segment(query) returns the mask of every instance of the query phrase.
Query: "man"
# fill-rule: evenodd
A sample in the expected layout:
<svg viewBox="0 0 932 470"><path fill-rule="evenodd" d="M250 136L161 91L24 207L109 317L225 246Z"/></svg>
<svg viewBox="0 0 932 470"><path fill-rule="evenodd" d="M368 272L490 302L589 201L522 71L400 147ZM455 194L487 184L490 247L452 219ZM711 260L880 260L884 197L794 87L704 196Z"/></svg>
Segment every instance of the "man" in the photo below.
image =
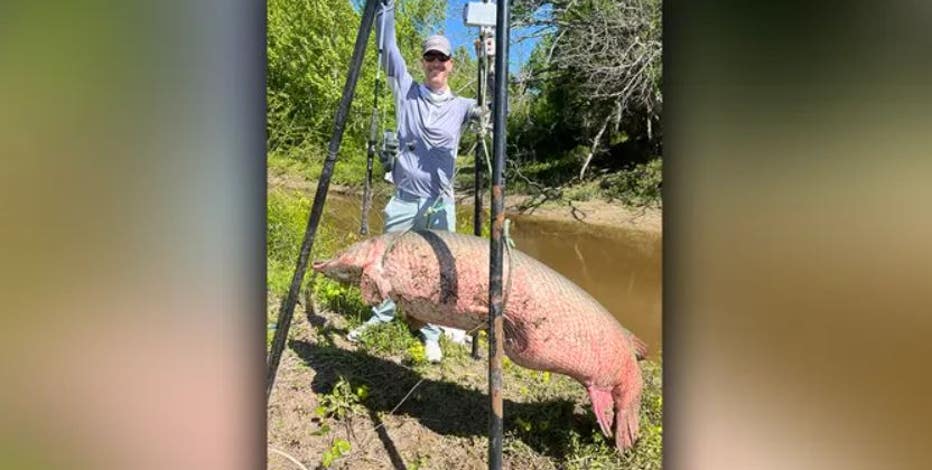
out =
<svg viewBox="0 0 932 470"><path fill-rule="evenodd" d="M396 44L393 0L385 0L375 20L377 39L383 42L383 63L395 101L397 127L398 153L391 167L391 179L396 187L396 191L384 210L385 232L402 232L412 228L455 231L455 209L453 187L455 160L463 129L468 120L478 118L482 113L474 100L453 95L448 85L448 79L453 70L452 48L448 39L441 35L430 36L423 44L421 63L425 74L424 84L416 83L407 70L405 62ZM395 303L387 298L383 303L373 309L373 316L365 323L348 334L348 339L356 342L364 330L375 325L391 321L395 313ZM421 329L427 360L435 363L443 359L439 343L441 328L428 324ZM467 335L461 330L447 329L454 340L465 342Z"/></svg>

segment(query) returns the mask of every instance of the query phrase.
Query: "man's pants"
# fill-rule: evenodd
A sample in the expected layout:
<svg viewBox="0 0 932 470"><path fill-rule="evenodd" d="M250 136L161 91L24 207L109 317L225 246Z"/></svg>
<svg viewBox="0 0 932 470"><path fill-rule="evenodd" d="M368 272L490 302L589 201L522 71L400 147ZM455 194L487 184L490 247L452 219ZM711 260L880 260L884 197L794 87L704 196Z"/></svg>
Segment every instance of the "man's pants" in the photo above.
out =
<svg viewBox="0 0 932 470"><path fill-rule="evenodd" d="M385 219L384 232L402 232L412 228L417 229L425 229L455 231L455 206L452 201L448 202L442 199L428 198L423 198L396 191L383 212ZM390 299L386 299L379 305L373 308L373 318L382 323L390 322L395 316L396 304ZM441 334L441 329L435 325L427 324L419 330L425 341L438 341Z"/></svg>

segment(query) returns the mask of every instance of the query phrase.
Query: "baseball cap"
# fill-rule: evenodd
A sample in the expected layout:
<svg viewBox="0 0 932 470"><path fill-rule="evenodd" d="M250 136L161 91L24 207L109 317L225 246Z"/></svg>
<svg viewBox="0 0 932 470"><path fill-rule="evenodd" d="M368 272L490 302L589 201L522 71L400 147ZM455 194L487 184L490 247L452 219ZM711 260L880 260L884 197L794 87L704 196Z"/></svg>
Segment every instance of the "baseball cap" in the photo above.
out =
<svg viewBox="0 0 932 470"><path fill-rule="evenodd" d="M452 56L452 49L449 40L442 35L433 35L424 40L423 49L423 55L430 51L435 51L440 52L447 56Z"/></svg>

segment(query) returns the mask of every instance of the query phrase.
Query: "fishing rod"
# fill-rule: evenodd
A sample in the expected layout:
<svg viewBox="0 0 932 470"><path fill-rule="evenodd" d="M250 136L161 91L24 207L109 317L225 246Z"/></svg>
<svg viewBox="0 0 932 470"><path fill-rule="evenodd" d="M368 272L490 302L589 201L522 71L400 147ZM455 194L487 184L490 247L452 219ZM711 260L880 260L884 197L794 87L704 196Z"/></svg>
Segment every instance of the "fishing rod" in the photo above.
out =
<svg viewBox="0 0 932 470"><path fill-rule="evenodd" d="M370 130L367 145L366 176L365 175L360 227L360 235L369 235L369 230L368 217L371 210L372 196L372 185L373 163L377 150L376 149L380 132L380 123L379 102L381 79L381 66L383 50L383 41L381 36L377 36L376 41L377 52L376 67L376 75L374 85L373 107L370 122ZM384 31L384 14L381 19L383 25L378 31Z"/></svg>
<svg viewBox="0 0 932 470"><path fill-rule="evenodd" d="M476 43L477 65L477 106L484 109L488 106L487 97L490 71L488 58L494 55L494 34L492 28L494 24L494 8L486 0L482 2L471 10L469 4L464 15L466 24L470 26L479 26L479 37ZM482 224L483 200L482 191L483 181L481 161L488 161L488 149L485 143L488 123L484 119L479 122L478 137L481 141L475 146L474 167L474 215L473 220L474 236L482 237ZM472 346L471 355L473 359L480 359L478 339L478 331L472 334Z"/></svg>
<svg viewBox="0 0 932 470"><path fill-rule="evenodd" d="M328 153L323 166L292 281L288 293L281 306L272 345L267 364L266 387L266 395L267 405L273 388L278 366L291 323L294 309L306 270L309 257L320 221L330 182L344 132L349 109L353 98L369 36L374 20L377 5L380 0L366 0L344 89L335 117L333 134L328 147Z"/></svg>

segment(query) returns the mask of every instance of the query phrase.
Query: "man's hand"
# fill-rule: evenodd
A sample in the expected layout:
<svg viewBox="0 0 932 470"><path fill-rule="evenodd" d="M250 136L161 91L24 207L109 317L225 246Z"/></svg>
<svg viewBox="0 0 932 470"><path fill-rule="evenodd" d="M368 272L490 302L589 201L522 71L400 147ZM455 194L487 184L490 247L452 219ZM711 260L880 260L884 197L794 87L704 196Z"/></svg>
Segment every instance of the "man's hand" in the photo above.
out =
<svg viewBox="0 0 932 470"><path fill-rule="evenodd" d="M393 167L394 161L398 151L399 143L394 132L388 131L383 135L383 146L382 150L379 154L381 163L383 168L386 173L390 173Z"/></svg>
<svg viewBox="0 0 932 470"><path fill-rule="evenodd" d="M482 119L487 119L491 113L490 109L488 107L476 105L470 109L469 113L469 117L471 120L478 121Z"/></svg>
<svg viewBox="0 0 932 470"><path fill-rule="evenodd" d="M492 129L491 120L491 110L487 107L477 105L470 109L468 116L469 121L477 125L480 133L484 133Z"/></svg>

